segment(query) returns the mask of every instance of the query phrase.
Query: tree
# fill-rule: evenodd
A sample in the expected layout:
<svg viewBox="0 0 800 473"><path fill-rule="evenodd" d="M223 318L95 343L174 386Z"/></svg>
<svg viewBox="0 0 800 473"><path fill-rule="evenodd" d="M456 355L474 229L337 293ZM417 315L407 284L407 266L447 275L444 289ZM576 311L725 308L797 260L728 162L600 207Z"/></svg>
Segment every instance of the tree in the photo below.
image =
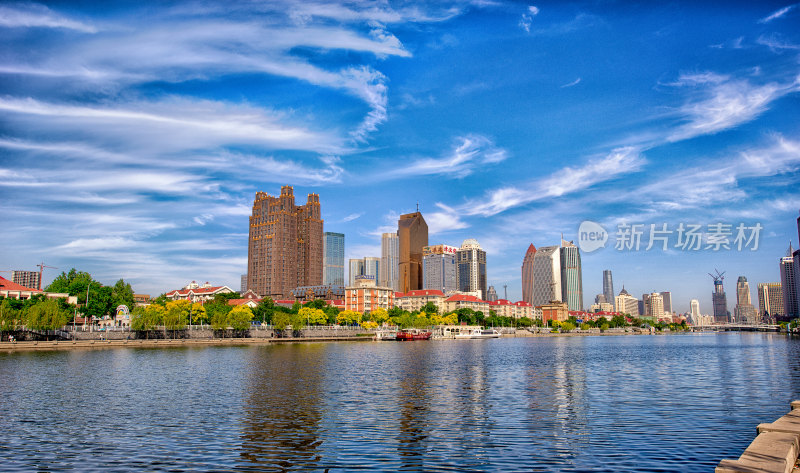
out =
<svg viewBox="0 0 800 473"><path fill-rule="evenodd" d="M308 325L321 325L327 323L327 316L323 310L306 306L300 309L298 313L299 317L305 319Z"/></svg>
<svg viewBox="0 0 800 473"><path fill-rule="evenodd" d="M362 319L362 314L351 310L346 310L339 313L337 317L337 323L344 325L354 325L360 323Z"/></svg>
<svg viewBox="0 0 800 473"><path fill-rule="evenodd" d="M120 305L125 305L129 308L133 308L135 304L132 287L121 278L115 284L112 289L112 306L115 308Z"/></svg>
<svg viewBox="0 0 800 473"><path fill-rule="evenodd" d="M22 321L21 318L21 309L16 307L17 305L10 299L4 299L0 304L0 336L4 332L9 332L16 331L19 327Z"/></svg>
<svg viewBox="0 0 800 473"><path fill-rule="evenodd" d="M148 332L154 328L159 322L159 311L152 307L162 307L152 305L147 307L135 307L131 314L131 329L135 331L146 331Z"/></svg>
<svg viewBox="0 0 800 473"><path fill-rule="evenodd" d="M576 327L573 323L568 321L565 321L561 323L561 330L565 332L568 332L575 329Z"/></svg>
<svg viewBox="0 0 800 473"><path fill-rule="evenodd" d="M253 317L253 313L249 307L245 305L240 305L233 308L228 314L227 325L236 330L245 330L250 328Z"/></svg>
<svg viewBox="0 0 800 473"><path fill-rule="evenodd" d="M254 319L260 321L265 324L270 324L272 322L273 315L275 311L275 305L273 301L270 297L264 297L259 303L253 311Z"/></svg>
<svg viewBox="0 0 800 473"><path fill-rule="evenodd" d="M529 327L533 325L533 320L527 317L521 317L521 318L517 320L517 325L523 327Z"/></svg>
<svg viewBox="0 0 800 473"><path fill-rule="evenodd" d="M28 329L35 330L54 330L66 325L68 318L68 313L62 309L57 300L47 299L29 307L25 316L25 324Z"/></svg>
<svg viewBox="0 0 800 473"><path fill-rule="evenodd" d="M370 312L370 316L371 320L375 322L377 325L381 325L389 319L389 314L386 309L381 308L377 308Z"/></svg>
<svg viewBox="0 0 800 473"><path fill-rule="evenodd" d="M208 323L208 319L206 311L204 305L198 302L191 304L189 312L189 324L203 324Z"/></svg>
<svg viewBox="0 0 800 473"><path fill-rule="evenodd" d="M187 300L180 300L168 302L165 308L165 312L163 317L164 329L172 331L174 336L174 331L185 329L188 321L189 307L190 309L191 303Z"/></svg>
<svg viewBox="0 0 800 473"><path fill-rule="evenodd" d="M429 315L435 315L439 313L439 310L437 306L432 302L427 302L421 309L420 311L425 313Z"/></svg>

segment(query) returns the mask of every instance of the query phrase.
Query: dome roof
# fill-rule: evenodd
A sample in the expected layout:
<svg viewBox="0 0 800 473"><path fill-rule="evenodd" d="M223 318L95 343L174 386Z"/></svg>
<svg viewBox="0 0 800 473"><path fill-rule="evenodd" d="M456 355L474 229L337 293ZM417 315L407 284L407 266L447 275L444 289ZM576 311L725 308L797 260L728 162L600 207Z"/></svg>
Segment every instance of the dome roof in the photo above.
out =
<svg viewBox="0 0 800 473"><path fill-rule="evenodd" d="M461 245L461 249L481 249L480 245L477 240L473 239L465 239Z"/></svg>

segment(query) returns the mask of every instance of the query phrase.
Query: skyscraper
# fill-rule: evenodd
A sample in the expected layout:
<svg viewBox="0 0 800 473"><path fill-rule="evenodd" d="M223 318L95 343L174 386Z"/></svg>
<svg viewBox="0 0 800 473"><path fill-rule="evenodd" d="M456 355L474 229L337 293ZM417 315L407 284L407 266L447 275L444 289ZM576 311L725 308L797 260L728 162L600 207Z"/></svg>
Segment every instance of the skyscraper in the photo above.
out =
<svg viewBox="0 0 800 473"><path fill-rule="evenodd" d="M783 294L784 312L784 316L791 318L800 316L798 308L797 279L797 274L794 262L793 249L791 242L787 254L787 255L780 260L780 266L781 282Z"/></svg>
<svg viewBox="0 0 800 473"><path fill-rule="evenodd" d="M240 285L240 294L244 294L248 290L247 283L247 278L248 280L247 274L243 274L242 276L241 274Z"/></svg>
<svg viewBox="0 0 800 473"><path fill-rule="evenodd" d="M399 264L399 241L397 233L383 233L381 240L381 277L380 286L390 288L396 291L399 289L399 278L398 274Z"/></svg>
<svg viewBox="0 0 800 473"><path fill-rule="evenodd" d="M531 304L533 304L534 279L534 273L533 269L536 252L535 246L531 243L524 257L522 267L522 300Z"/></svg>
<svg viewBox="0 0 800 473"><path fill-rule="evenodd" d="M649 294L646 302L646 311L648 316L653 317L653 319L657 321L665 317L665 314L663 302L663 298L661 294L657 292L652 292L654 293Z"/></svg>
<svg viewBox="0 0 800 473"><path fill-rule="evenodd" d="M735 323L753 324L757 324L757 314L755 308L752 304L749 284L745 276L739 276L737 283L737 304L734 309Z"/></svg>
<svg viewBox="0 0 800 473"><path fill-rule="evenodd" d="M341 233L324 232L324 259L323 264L324 270L323 281L323 285L345 286L344 276L345 242L345 235Z"/></svg>
<svg viewBox="0 0 800 473"><path fill-rule="evenodd" d="M724 275L723 277L724 272L720 274L718 270L715 275L710 274L714 281L714 291L712 294L712 301L714 322L718 324L723 324L729 322L729 317L727 309L727 300L723 285Z"/></svg>
<svg viewBox="0 0 800 473"><path fill-rule="evenodd" d="M481 300L486 298L487 288L486 253L475 239L467 239L462 243L461 248L457 250L458 278L458 290L462 292L479 292Z"/></svg>
<svg viewBox="0 0 800 473"><path fill-rule="evenodd" d="M447 295L457 292L458 288L457 267L456 256L458 248L446 245L436 245L423 247L423 289L429 289L438 290Z"/></svg>
<svg viewBox="0 0 800 473"><path fill-rule="evenodd" d="M414 290L422 289L423 276L422 271L422 248L428 245L428 227L421 213L417 212L401 215L398 222L399 254L399 290L404 293Z"/></svg>
<svg viewBox="0 0 800 473"><path fill-rule="evenodd" d="M766 323L770 323L777 317L784 316L783 292L781 283L776 282L774 283L759 283L757 287L759 306L759 317Z"/></svg>
<svg viewBox="0 0 800 473"><path fill-rule="evenodd" d="M348 287L352 287L356 285L356 277L364 275L364 259L349 259L348 264L349 268L348 277Z"/></svg>
<svg viewBox="0 0 800 473"><path fill-rule="evenodd" d="M489 302L494 302L498 300L498 296L494 286L489 286L487 292L486 300Z"/></svg>
<svg viewBox="0 0 800 473"><path fill-rule="evenodd" d="M690 313L691 323L695 325L700 325L700 305L698 300L692 299L690 303Z"/></svg>
<svg viewBox="0 0 800 473"><path fill-rule="evenodd" d="M632 317L639 317L640 312L639 309L639 301L634 297L628 293L623 284L623 287L619 294L615 299L616 310L621 313L630 315Z"/></svg>
<svg viewBox="0 0 800 473"><path fill-rule="evenodd" d="M672 307L672 301L671 292L669 291L662 291L660 293L663 299L663 306L665 314L667 313L671 314L673 312Z"/></svg>
<svg viewBox="0 0 800 473"><path fill-rule="evenodd" d="M559 246L538 247L533 265L533 295L531 304L534 306L540 306L548 303L551 301L561 301L562 294L561 281L561 271L560 248Z"/></svg>
<svg viewBox="0 0 800 473"><path fill-rule="evenodd" d="M323 277L323 224L318 194L308 194L307 203L301 206L296 206L292 186L282 186L280 197L273 197L263 192L257 192L255 198L250 219L248 254L248 288L261 296L269 296L275 299L287 299L292 297L291 291L299 286L321 285Z"/></svg>
<svg viewBox="0 0 800 473"><path fill-rule="evenodd" d="M570 311L583 311L582 273L580 253L579 248L571 242L568 242L562 239L560 253L562 301L567 303Z"/></svg>
<svg viewBox="0 0 800 473"><path fill-rule="evenodd" d="M614 295L612 271L610 270L603 270L603 293L607 302L613 304L615 303L615 299Z"/></svg>
<svg viewBox="0 0 800 473"><path fill-rule="evenodd" d="M27 288L36 289L41 289L40 273L36 271L31 271L17 270L12 272L12 281L16 284L18 284Z"/></svg>
<svg viewBox="0 0 800 473"><path fill-rule="evenodd" d="M365 257L363 260L363 276L371 276L376 282L376 286L381 277L380 270L381 262L381 258L377 257Z"/></svg>

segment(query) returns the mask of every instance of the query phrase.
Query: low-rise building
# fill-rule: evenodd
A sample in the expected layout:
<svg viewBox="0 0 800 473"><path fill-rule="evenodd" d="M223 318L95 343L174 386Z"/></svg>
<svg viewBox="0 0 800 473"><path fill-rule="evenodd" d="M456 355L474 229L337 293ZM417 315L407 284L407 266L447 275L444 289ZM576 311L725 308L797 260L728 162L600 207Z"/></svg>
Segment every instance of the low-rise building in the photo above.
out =
<svg viewBox="0 0 800 473"><path fill-rule="evenodd" d="M551 301L550 303L537 306L542 312L542 319L545 324L551 320L560 321L558 322L566 321L569 317L568 304L560 301Z"/></svg>
<svg viewBox="0 0 800 473"><path fill-rule="evenodd" d="M443 292L439 290L429 289L413 290L406 293L397 292L394 296L394 305L408 312L418 311L428 303L433 303L439 309L440 313L444 311L444 305L445 296Z"/></svg>
<svg viewBox="0 0 800 473"><path fill-rule="evenodd" d="M145 306L150 304L150 299L151 299L149 294L134 294L133 296L135 305L138 306Z"/></svg>
<svg viewBox="0 0 800 473"><path fill-rule="evenodd" d="M205 303L205 302L213 299L218 294L233 293L233 290L226 286L213 286L208 282L202 285L200 285L194 281L193 281L182 289L171 291L165 294L165 297L171 300L188 300L194 303L195 302Z"/></svg>
<svg viewBox="0 0 800 473"><path fill-rule="evenodd" d="M477 312L479 311L488 316L489 303L473 295L459 293L451 296L445 300L445 312L449 313L464 308L469 308Z"/></svg>
<svg viewBox="0 0 800 473"><path fill-rule="evenodd" d="M389 309L394 308L394 292L391 288L376 286L375 276L359 276L355 278L355 285L346 287L345 290L345 310L350 310L362 313L374 310L378 308Z"/></svg>
<svg viewBox="0 0 800 473"><path fill-rule="evenodd" d="M25 300L29 299L33 296L41 294L50 299L56 299L65 298L69 304L77 304L77 296L71 296L67 293L55 293L42 291L20 285L2 277L0 277L0 296L10 299L16 299Z"/></svg>

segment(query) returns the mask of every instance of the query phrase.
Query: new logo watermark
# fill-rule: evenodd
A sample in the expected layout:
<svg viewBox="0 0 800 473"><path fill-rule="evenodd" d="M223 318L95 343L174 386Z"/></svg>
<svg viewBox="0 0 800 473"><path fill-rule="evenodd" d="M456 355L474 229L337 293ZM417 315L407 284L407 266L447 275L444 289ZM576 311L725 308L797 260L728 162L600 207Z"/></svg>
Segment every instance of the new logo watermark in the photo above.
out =
<svg viewBox="0 0 800 473"><path fill-rule="evenodd" d="M601 248L604 248L608 239L608 232L598 223L590 221L585 221L580 224L578 236L578 241L580 249L586 253L595 251Z"/></svg>
<svg viewBox="0 0 800 473"><path fill-rule="evenodd" d="M763 226L759 223L748 225L741 223L735 225L719 222L706 225L682 222L670 227L669 223L653 224L635 224L619 223L616 228L614 248L619 251L648 251L655 247L665 251L672 249L683 251L699 251L704 250L717 251L734 249L740 251L747 249L754 252L758 249L760 236ZM610 234L600 223L585 221L580 224L578 232L578 245L583 252L592 252L605 247Z"/></svg>

